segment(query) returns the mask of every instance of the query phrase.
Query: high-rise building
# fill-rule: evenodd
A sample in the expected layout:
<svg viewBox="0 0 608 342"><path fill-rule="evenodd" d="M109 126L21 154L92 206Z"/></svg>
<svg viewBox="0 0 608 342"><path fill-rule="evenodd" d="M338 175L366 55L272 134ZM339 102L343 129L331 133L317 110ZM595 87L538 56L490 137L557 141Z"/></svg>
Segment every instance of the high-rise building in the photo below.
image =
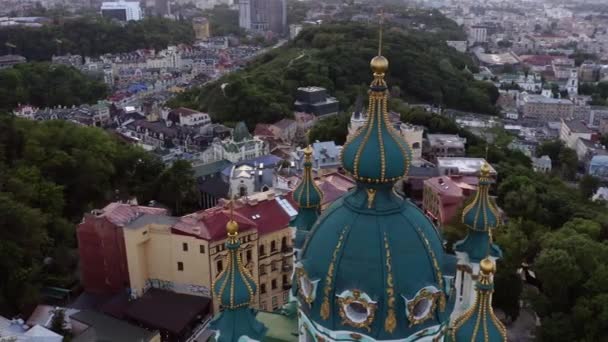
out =
<svg viewBox="0 0 608 342"><path fill-rule="evenodd" d="M139 2L135 1L131 1L117 0L119 1L107 2L103 2L101 8L101 12L102 16L106 18L110 18L122 21L137 21L143 18L141 7Z"/></svg>
<svg viewBox="0 0 608 342"><path fill-rule="evenodd" d="M209 38L210 36L210 26L209 22L206 18L202 17L198 17L193 19L193 29L195 34L195 38L198 40L205 40Z"/></svg>
<svg viewBox="0 0 608 342"><path fill-rule="evenodd" d="M287 33L286 8L286 0L239 0L239 24L241 28L258 32L271 32L280 35Z"/></svg>

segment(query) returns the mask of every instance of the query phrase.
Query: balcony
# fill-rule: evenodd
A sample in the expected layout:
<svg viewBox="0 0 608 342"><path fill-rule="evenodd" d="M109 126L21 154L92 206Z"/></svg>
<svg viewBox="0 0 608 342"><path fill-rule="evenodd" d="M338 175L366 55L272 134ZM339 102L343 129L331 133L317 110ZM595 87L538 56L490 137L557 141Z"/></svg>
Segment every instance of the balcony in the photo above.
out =
<svg viewBox="0 0 608 342"><path fill-rule="evenodd" d="M283 257L289 257L293 255L294 250L292 246L284 246L281 250Z"/></svg>

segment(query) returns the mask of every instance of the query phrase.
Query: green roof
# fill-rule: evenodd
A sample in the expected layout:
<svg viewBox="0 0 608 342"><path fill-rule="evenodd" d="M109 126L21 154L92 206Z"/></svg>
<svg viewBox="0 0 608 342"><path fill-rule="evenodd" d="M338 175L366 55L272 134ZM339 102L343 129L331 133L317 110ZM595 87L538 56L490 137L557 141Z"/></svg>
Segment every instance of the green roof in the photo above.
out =
<svg viewBox="0 0 608 342"><path fill-rule="evenodd" d="M368 183L380 183L393 182L406 175L411 161L411 148L391 125L388 118L388 94L387 85L384 80L384 74L374 74L374 79L370 85L369 100L369 111L365 125L361 128L351 140L347 142L342 150L342 161L344 169L350 173L356 180Z"/></svg>
<svg viewBox="0 0 608 342"><path fill-rule="evenodd" d="M290 317L281 313L275 312L258 312L257 319L267 327L268 327L268 331L262 341L267 342L294 342L298 340L298 326L297 317Z"/></svg>
<svg viewBox="0 0 608 342"><path fill-rule="evenodd" d="M212 285L212 291L214 296L214 300L218 301L223 310L218 314L210 324L211 329L218 331L217 341L222 342L237 342L242 336L246 336L254 340L260 340L264 335L266 331L266 327L256 319L254 310L250 306L254 298L257 289L255 280L243 265L238 253L239 251L240 243L237 237L238 233L232 237L230 234L226 246L229 251L227 259L228 265Z"/></svg>

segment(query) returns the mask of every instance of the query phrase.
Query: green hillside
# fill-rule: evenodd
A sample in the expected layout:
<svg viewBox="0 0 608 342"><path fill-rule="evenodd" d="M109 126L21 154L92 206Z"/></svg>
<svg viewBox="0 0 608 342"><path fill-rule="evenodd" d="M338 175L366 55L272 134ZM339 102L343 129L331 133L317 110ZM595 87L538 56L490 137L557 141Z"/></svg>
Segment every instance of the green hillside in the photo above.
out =
<svg viewBox="0 0 608 342"><path fill-rule="evenodd" d="M377 52L377 27L355 23L325 24L324 26L307 28L293 41L280 48L266 53L242 70L230 74L201 88L196 88L180 95L169 103L173 106L188 106L209 112L218 121L232 121L245 120L250 126L258 122L272 122L291 115L296 87L313 85L325 87L341 101L341 108L346 109L353 103L357 95L365 92L365 88L371 79L369 61ZM464 70L465 64L474 69L473 63L467 56L449 48L437 34L405 30L401 28L392 28L385 32L383 53L391 63L388 79L392 94L410 102L423 102L441 104L451 108L494 114L496 110L494 106L498 93L495 87L489 83L476 81Z"/></svg>

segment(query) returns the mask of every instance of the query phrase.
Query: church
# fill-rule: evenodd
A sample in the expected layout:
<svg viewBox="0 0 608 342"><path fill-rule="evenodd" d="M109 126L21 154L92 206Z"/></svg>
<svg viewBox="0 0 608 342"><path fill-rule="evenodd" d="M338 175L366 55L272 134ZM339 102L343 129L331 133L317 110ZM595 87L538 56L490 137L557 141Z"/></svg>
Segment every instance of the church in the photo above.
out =
<svg viewBox="0 0 608 342"><path fill-rule="evenodd" d="M370 61L373 77L370 87L366 121L349 140L341 151L342 168L357 182L356 187L336 201L321 214L322 193L316 184L312 172L312 148L305 149L304 176L292 196L300 209L292 222L295 253L292 294L292 304L297 313L297 335L289 340L305 342L356 341L450 341L507 341L506 330L491 308L496 260L502 256L501 249L492 242L492 230L500 224L499 212L488 195L491 180L489 164L483 166L475 199L463 210L462 222L468 227L467 236L454 245L455 255L449 254L444 249L441 233L417 206L394 191L394 183L407 176L412 158L412 150L390 123L388 116L388 92L385 77L390 63L378 50L379 54ZM243 265L239 252L239 226L233 219L227 223L227 266L212 285L212 292L221 309L209 326L216 332L214 339L223 342L277 340L266 337L275 327L263 324L252 307L257 289L255 280Z"/></svg>

